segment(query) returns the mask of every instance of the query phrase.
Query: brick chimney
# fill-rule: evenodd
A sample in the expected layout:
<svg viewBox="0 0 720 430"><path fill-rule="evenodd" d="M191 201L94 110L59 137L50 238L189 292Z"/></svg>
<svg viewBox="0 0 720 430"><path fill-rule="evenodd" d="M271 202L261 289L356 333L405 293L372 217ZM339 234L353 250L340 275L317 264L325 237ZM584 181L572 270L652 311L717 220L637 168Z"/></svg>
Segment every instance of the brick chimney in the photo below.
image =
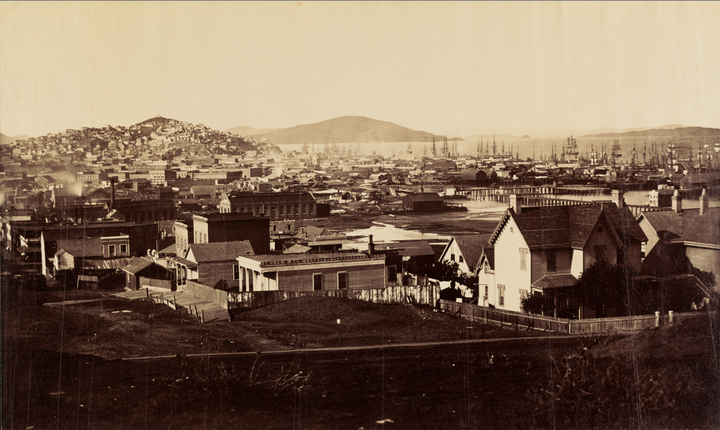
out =
<svg viewBox="0 0 720 430"><path fill-rule="evenodd" d="M699 214L702 215L707 214L709 210L709 199L706 193L706 189L704 187L703 189L700 198Z"/></svg>
<svg viewBox="0 0 720 430"><path fill-rule="evenodd" d="M682 213L682 197L681 197L678 189L675 189L674 193L671 199L671 204L672 210L678 213Z"/></svg>
<svg viewBox="0 0 720 430"><path fill-rule="evenodd" d="M509 206L513 209L515 213L521 213L522 209L522 205L520 200L516 194L513 194L509 196Z"/></svg>
<svg viewBox="0 0 720 430"><path fill-rule="evenodd" d="M619 190L612 190L612 202L619 208L621 208L625 206L624 198L624 194L622 190L618 189Z"/></svg>
<svg viewBox="0 0 720 430"><path fill-rule="evenodd" d="M373 235L369 235L368 251L370 256L371 256L374 254L374 250L375 246L373 242Z"/></svg>

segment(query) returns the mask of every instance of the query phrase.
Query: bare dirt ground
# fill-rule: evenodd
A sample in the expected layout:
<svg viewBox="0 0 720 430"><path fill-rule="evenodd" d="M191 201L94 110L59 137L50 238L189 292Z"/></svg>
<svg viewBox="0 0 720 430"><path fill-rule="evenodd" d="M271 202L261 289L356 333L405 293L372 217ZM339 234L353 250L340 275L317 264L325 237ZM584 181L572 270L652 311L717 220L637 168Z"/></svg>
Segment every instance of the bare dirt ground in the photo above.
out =
<svg viewBox="0 0 720 430"><path fill-rule="evenodd" d="M286 302L236 315L235 321L201 324L195 319L158 304L111 299L96 291L31 292L2 289L3 428L14 429L156 429L237 428L352 429L591 428L718 428L718 350L715 337L717 323L703 318L692 324L622 336L572 338L563 336L537 338L538 333L477 326L424 308L399 305L376 305L358 301L314 298ZM487 343L308 352L308 348L437 340L492 339ZM190 353L262 351L248 355L190 357ZM44 306L47 301L102 299L66 306ZM177 358L124 361L119 358L178 354ZM509 336L525 336L523 340L493 340Z"/></svg>
<svg viewBox="0 0 720 430"><path fill-rule="evenodd" d="M376 213L335 215L322 219L301 221L303 225L312 225L338 231L347 231L371 227L373 222L393 225L399 228L424 232L431 232L443 235L452 235L476 233L492 233L497 225L499 216L495 213L449 212L440 212L438 213L420 213L409 215L400 215L392 216Z"/></svg>

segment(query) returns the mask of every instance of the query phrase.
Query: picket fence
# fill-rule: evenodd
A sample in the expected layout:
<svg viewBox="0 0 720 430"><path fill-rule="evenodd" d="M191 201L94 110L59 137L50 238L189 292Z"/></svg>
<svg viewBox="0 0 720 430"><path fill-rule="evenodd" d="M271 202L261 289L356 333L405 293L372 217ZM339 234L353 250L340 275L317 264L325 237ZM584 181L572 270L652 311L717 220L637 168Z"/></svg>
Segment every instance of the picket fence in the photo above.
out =
<svg viewBox="0 0 720 430"><path fill-rule="evenodd" d="M335 297L366 301L374 303L413 303L434 306L439 298L440 288L437 284L424 286L413 285L411 286L397 286L375 289L353 289L310 291L270 291L248 292L227 292L227 303L228 309L251 309L272 304L281 301L306 297Z"/></svg>
<svg viewBox="0 0 720 430"><path fill-rule="evenodd" d="M565 319L491 308L445 300L440 300L440 308L449 313L470 320L510 327L539 330L572 334L591 334L640 330L674 324L688 319L702 317L710 318L717 317L718 311L706 311L679 313L669 313L663 316L658 312L654 315L646 315L622 317L586 319L577 320Z"/></svg>

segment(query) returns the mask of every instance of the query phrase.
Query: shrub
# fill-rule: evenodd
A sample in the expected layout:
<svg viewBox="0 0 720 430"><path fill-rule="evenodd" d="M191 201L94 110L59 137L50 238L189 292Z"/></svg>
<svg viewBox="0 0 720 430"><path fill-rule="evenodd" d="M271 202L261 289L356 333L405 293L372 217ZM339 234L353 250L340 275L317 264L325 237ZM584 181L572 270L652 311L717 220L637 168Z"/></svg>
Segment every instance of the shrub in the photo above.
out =
<svg viewBox="0 0 720 430"><path fill-rule="evenodd" d="M663 412L672 413L679 403L689 401L702 390L699 384L677 372L672 372L669 368L655 369L640 369L631 358L623 356L611 360L607 359L601 360L593 357L585 347L580 353L560 358L553 357L552 376L549 385L531 387L528 391L527 396L534 406L534 414L541 415L552 412L552 418L560 427L587 428L642 428L644 418Z"/></svg>

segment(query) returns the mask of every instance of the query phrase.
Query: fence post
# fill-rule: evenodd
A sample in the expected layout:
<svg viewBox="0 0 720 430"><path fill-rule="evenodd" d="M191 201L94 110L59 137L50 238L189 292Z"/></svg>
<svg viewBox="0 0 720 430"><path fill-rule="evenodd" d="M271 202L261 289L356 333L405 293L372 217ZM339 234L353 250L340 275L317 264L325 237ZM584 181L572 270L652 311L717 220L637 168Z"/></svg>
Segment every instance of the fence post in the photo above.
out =
<svg viewBox="0 0 720 430"><path fill-rule="evenodd" d="M149 299L150 299L149 289L146 289L146 298Z"/></svg>
<svg viewBox="0 0 720 430"><path fill-rule="evenodd" d="M571 334L571 320L569 319L567 319L567 333L570 334Z"/></svg>
<svg viewBox="0 0 720 430"><path fill-rule="evenodd" d="M201 323L202 323L206 322L204 320L204 310L201 310Z"/></svg>
<svg viewBox="0 0 720 430"><path fill-rule="evenodd" d="M655 311L655 326L657 329L660 325L660 311Z"/></svg>
<svg viewBox="0 0 720 430"><path fill-rule="evenodd" d="M669 323L670 325L674 324L674 311L670 310L669 313Z"/></svg>
<svg viewBox="0 0 720 430"><path fill-rule="evenodd" d="M177 310L176 297L177 296L173 295L173 305L175 310Z"/></svg>

